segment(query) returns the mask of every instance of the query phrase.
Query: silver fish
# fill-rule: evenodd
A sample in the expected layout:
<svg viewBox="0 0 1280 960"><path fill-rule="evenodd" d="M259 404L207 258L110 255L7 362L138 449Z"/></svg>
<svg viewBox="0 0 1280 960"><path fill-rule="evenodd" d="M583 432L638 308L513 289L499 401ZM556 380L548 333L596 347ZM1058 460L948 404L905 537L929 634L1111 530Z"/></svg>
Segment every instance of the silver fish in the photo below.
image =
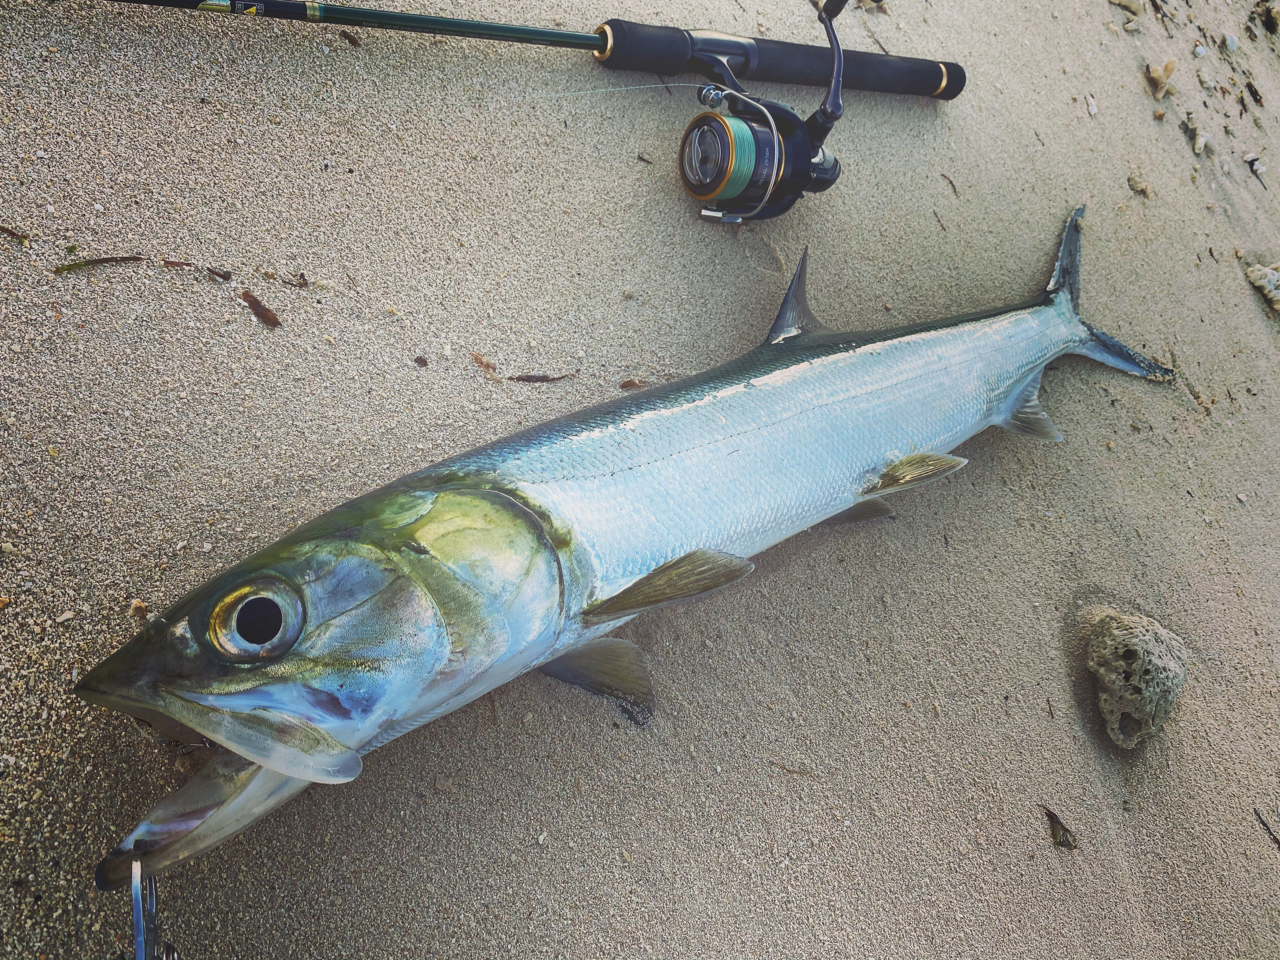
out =
<svg viewBox="0 0 1280 960"><path fill-rule="evenodd" d="M765 343L740 358L686 380L601 405L457 456L389 484L315 519L188 594L87 675L75 690L83 699L133 715L177 739L207 739L221 746L193 780L161 803L98 867L100 887L125 885L136 852L146 875L157 874L226 840L313 782L344 782L360 774L362 755L534 668L616 699L638 723L652 716L654 700L645 659L633 645L606 634L635 615L728 585L753 570L749 557L823 520L883 516L890 511L883 498L947 475L967 462L948 452L992 424L1050 441L1062 438L1037 399L1044 365L1064 353L1083 354L1129 374L1161 381L1173 372L1084 323L1077 312L1081 206L1067 224L1053 279L1039 299L1019 307L876 333L835 333L817 322L806 303L806 252Z"/></svg>

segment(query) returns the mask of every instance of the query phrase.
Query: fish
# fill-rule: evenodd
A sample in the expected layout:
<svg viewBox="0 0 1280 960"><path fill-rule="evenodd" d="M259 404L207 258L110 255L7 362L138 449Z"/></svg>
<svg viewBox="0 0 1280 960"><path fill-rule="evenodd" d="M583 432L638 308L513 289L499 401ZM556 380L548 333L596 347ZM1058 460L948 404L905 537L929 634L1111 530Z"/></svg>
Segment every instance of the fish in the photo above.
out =
<svg viewBox="0 0 1280 960"><path fill-rule="evenodd" d="M889 498L952 474L967 462L951 451L991 425L1052 442L1063 438L1038 399L1043 370L1057 356L1076 353L1149 381L1169 380L1174 372L1086 323L1078 312L1082 205L1067 222L1051 281L1039 296L1021 305L883 331L839 332L819 323L807 303L807 248L765 341L744 355L698 375L616 399L443 460L326 512L189 592L83 677L74 692L90 703L123 712L177 742L213 744L213 755L188 783L160 802L96 868L99 888L127 885L136 860L153 877L228 840L313 783L343 783L358 777L367 753L533 669L616 701L634 723L652 723L657 705L647 660L637 645L609 634L637 615L725 588L752 573L752 556L822 521L849 522L892 515Z"/></svg>

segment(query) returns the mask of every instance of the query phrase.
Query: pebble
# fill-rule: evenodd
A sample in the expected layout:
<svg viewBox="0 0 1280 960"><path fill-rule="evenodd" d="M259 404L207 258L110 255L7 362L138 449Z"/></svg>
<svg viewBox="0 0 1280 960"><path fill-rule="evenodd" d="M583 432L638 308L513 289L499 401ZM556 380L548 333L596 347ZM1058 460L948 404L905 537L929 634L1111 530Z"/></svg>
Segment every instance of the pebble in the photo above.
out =
<svg viewBox="0 0 1280 960"><path fill-rule="evenodd" d="M1238 39L1236 36L1228 34L1225 38L1226 49L1230 52L1234 52L1238 49L1239 43Z"/></svg>
<svg viewBox="0 0 1280 960"><path fill-rule="evenodd" d="M1194 56L1198 58L1206 55L1208 51L1203 45L1197 44L1193 51Z"/></svg>

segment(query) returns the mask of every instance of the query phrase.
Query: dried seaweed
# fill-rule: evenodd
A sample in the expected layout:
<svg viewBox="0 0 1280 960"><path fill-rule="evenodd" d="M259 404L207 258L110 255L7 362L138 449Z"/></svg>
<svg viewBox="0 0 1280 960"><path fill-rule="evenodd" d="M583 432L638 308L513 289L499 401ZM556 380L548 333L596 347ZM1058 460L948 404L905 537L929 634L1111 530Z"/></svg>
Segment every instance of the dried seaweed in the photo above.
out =
<svg viewBox="0 0 1280 960"><path fill-rule="evenodd" d="M0 232L24 245L29 245L30 237L6 226L0 225Z"/></svg>
<svg viewBox="0 0 1280 960"><path fill-rule="evenodd" d="M481 354L471 351L470 355L473 361L489 379L496 380L502 380L497 374L497 369L495 365Z"/></svg>
<svg viewBox="0 0 1280 960"><path fill-rule="evenodd" d="M77 270L103 265L139 262L146 258L139 256L118 256L97 258L65 264L54 268L54 274L61 274Z"/></svg>
<svg viewBox="0 0 1280 960"><path fill-rule="evenodd" d="M423 356L419 355L414 358L414 363L421 367L425 368L429 365L429 361Z"/></svg>
<svg viewBox="0 0 1280 960"><path fill-rule="evenodd" d="M289 286L297 288L304 289L309 286L309 282L304 273L300 272L294 275L292 280L288 279L282 279L282 282Z"/></svg>
<svg viewBox="0 0 1280 960"><path fill-rule="evenodd" d="M557 382L574 376L573 372L563 375L555 376L544 374L523 374L505 377L507 380L512 381L530 383L546 383Z"/></svg>
<svg viewBox="0 0 1280 960"><path fill-rule="evenodd" d="M262 303L253 293L246 289L240 295L242 300L246 303L257 318L267 327L274 328L281 326L281 322L276 314Z"/></svg>
<svg viewBox="0 0 1280 960"><path fill-rule="evenodd" d="M619 385L622 390L632 390L644 388L646 386L646 382L635 378L630 378L625 380Z"/></svg>
<svg viewBox="0 0 1280 960"><path fill-rule="evenodd" d="M361 46L361 42L356 35L344 29L339 31L339 35L354 47L358 48Z"/></svg>
<svg viewBox="0 0 1280 960"><path fill-rule="evenodd" d="M206 268L209 275L218 280L225 282L231 280L232 274L228 271L220 270L211 266Z"/></svg>

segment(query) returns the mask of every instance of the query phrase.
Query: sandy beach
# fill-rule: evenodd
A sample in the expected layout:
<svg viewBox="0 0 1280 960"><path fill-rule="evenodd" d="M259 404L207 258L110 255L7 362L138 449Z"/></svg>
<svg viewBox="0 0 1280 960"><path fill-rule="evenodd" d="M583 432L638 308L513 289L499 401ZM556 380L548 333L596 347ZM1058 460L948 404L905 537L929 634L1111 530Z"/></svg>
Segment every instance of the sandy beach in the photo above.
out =
<svg viewBox="0 0 1280 960"><path fill-rule="evenodd" d="M308 518L400 475L528 426L620 395L626 379L662 384L743 353L763 339L806 245L813 311L835 329L878 329L1025 301L1045 288L1068 213L1084 202L1082 316L1177 369L1173 384L1146 383L1077 356L1051 363L1041 398L1066 440L1052 445L992 428L962 446L963 471L895 500L896 520L813 529L757 557L754 575L718 595L640 617L619 632L649 653L659 722L637 730L610 703L533 673L371 754L353 783L313 787L244 834L160 879L160 928L186 957L1260 958L1280 955L1280 852L1254 811L1280 832L1280 471L1280 320L1244 277L1247 265L1280 261L1280 40L1247 0L1145 2L1131 33L1124 8L1099 0L1034 4L888 0L886 11L849 8L836 24L846 48L960 62L969 84L954 102L852 92L828 145L845 165L841 182L778 219L733 228L700 223L673 162L699 78L607 72L583 52L358 29L266 21L84 0L0 0L0 326L0 955L33 958L132 956L128 896L93 890L94 864L188 774L189 760L144 738L124 716L80 703L69 688L137 629L132 600L157 610ZM1097 603L1156 618L1188 646L1188 679L1162 732L1132 752L1109 741L1085 663L1080 617ZM588 31L608 17L816 44L824 40L809 2L384 3L399 10ZM822 97L814 88L748 85L807 114ZM1157 102L1143 70L1174 58L1174 92ZM1078 850L1055 847L1041 803L1076 833ZM487 378L472 351L507 375L574 375L550 384ZM145 259L56 274L65 262L119 255ZM280 318L270 329L240 299L247 289ZM1186 116L1212 141L1196 155Z"/></svg>

